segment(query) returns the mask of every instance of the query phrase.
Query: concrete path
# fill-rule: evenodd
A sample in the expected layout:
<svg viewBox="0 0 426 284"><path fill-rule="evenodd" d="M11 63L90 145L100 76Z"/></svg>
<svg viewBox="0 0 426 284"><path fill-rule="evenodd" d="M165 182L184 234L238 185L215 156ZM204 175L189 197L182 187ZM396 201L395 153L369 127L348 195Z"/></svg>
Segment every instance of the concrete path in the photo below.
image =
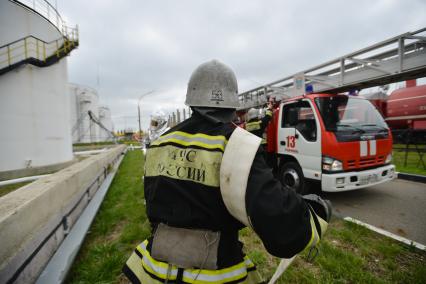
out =
<svg viewBox="0 0 426 284"><path fill-rule="evenodd" d="M389 183L379 185L369 188L346 192L336 193L322 193L323 197L331 200L336 213L344 217L348 216L380 228L425 245L426 243L426 184L397 179Z"/></svg>

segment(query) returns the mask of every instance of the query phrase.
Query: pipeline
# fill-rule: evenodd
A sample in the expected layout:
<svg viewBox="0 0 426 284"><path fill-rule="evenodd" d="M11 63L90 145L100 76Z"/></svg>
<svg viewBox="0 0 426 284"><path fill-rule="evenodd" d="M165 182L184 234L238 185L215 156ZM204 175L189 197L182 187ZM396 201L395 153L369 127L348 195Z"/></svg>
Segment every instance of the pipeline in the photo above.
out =
<svg viewBox="0 0 426 284"><path fill-rule="evenodd" d="M15 184L23 182L28 182L37 180L44 177L50 176L50 174L45 174L47 175L42 175L30 176L14 179L2 181L0 181L0 187L3 186L8 185Z"/></svg>

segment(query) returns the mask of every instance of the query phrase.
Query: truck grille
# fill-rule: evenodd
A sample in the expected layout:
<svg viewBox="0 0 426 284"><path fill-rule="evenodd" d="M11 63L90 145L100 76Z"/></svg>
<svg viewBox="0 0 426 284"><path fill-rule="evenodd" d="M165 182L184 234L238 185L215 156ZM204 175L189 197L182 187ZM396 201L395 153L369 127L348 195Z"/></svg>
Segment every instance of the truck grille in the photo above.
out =
<svg viewBox="0 0 426 284"><path fill-rule="evenodd" d="M385 159L385 157L383 156L375 156L377 157L369 158L362 158L358 160L348 160L347 163L347 169L361 168L370 167L383 164Z"/></svg>

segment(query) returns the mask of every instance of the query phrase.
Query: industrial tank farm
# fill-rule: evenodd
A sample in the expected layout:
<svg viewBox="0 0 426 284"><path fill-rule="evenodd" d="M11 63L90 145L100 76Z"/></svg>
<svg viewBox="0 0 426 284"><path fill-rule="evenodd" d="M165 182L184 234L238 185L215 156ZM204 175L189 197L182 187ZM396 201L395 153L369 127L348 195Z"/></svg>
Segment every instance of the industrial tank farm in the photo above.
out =
<svg viewBox="0 0 426 284"><path fill-rule="evenodd" d="M72 130L73 143L90 143L108 141L114 140L112 134L113 126L110 109L106 106L99 106L99 97L97 91L93 88L86 86L75 84L69 84L69 88L71 119L70 122L72 127L71 132Z"/></svg>

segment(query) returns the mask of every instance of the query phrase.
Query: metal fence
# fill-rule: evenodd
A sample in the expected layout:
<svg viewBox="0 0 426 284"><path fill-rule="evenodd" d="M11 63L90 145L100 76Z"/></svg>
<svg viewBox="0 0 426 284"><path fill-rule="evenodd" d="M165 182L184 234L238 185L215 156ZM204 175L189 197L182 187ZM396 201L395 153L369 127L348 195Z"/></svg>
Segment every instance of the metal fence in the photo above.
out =
<svg viewBox="0 0 426 284"><path fill-rule="evenodd" d="M409 129L402 130L392 130L394 147L393 146L394 154L394 160L396 155L401 159L404 167L413 166L418 168L422 168L426 170L425 153L426 155L426 129L419 130Z"/></svg>

